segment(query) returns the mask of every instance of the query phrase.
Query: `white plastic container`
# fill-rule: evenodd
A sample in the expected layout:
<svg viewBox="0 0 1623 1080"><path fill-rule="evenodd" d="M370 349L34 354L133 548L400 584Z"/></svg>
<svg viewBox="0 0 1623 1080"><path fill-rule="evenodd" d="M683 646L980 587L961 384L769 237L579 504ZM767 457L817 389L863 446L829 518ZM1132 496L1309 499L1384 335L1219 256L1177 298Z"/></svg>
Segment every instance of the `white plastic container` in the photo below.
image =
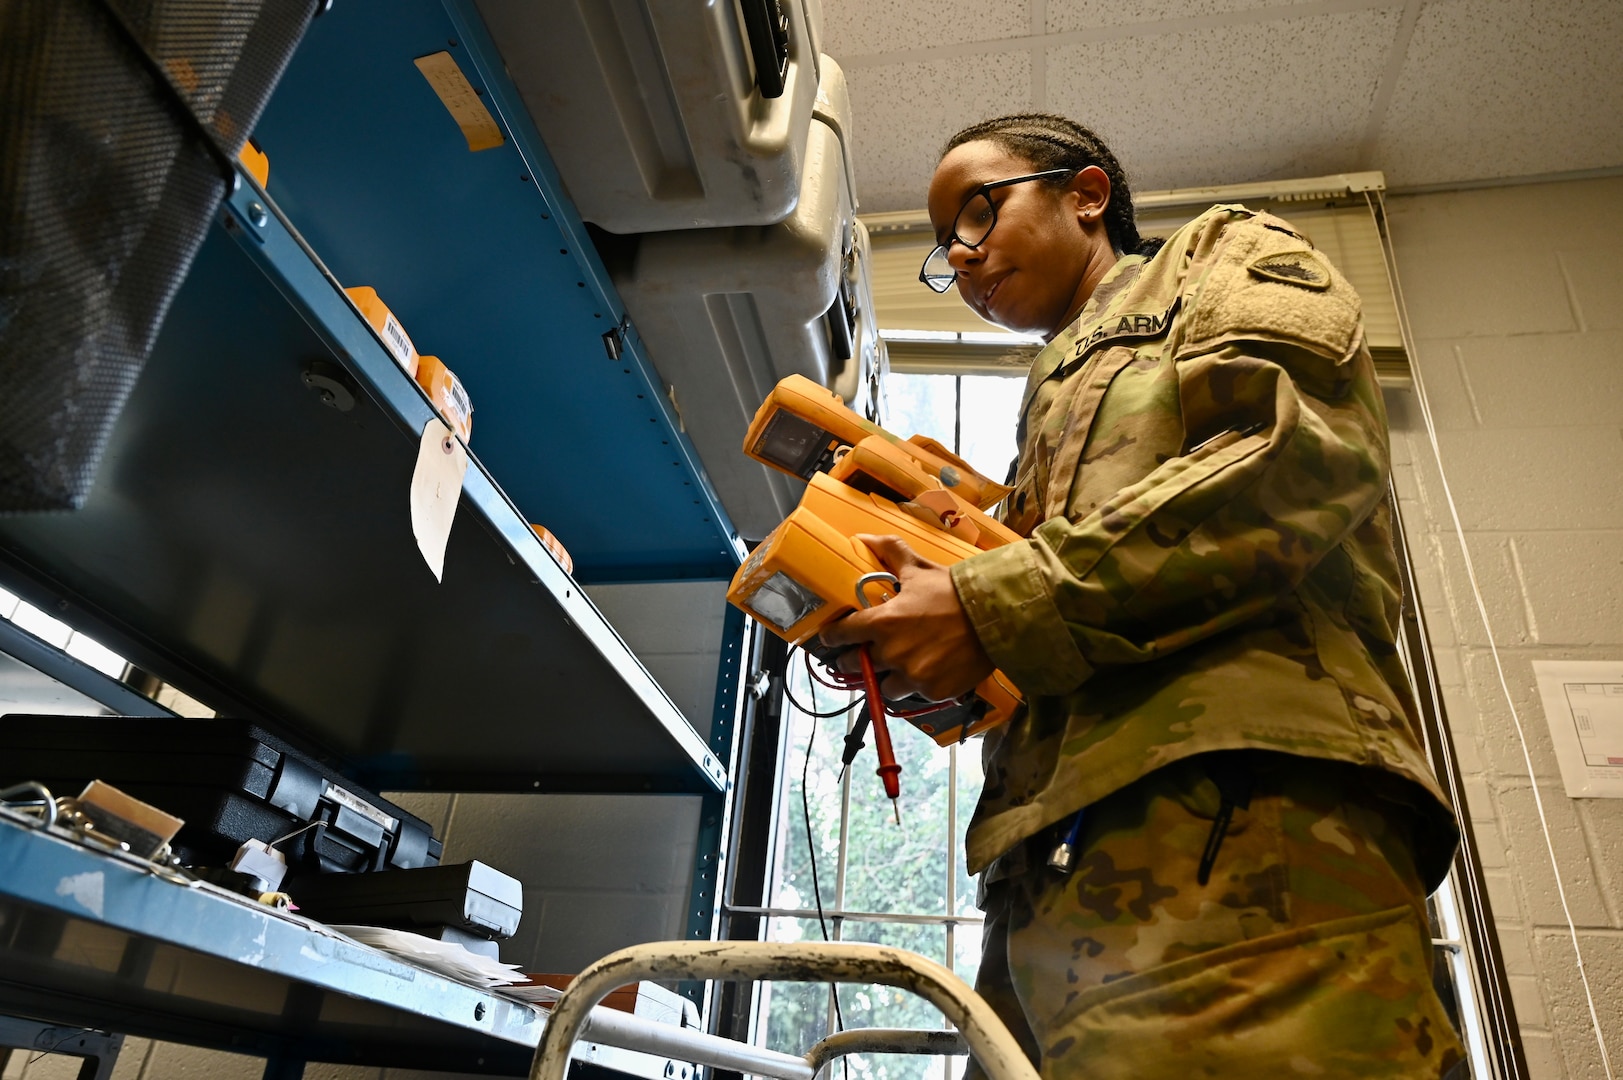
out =
<svg viewBox="0 0 1623 1080"><path fill-rule="evenodd" d="M853 177L843 136L850 128L843 73L827 56L821 58L823 92L809 128L799 201L787 217L774 225L652 233L636 238L631 256L610 261L611 274L652 363L670 386L683 423L728 514L745 539L762 538L796 506L802 484L746 458L740 450L751 416L778 380L795 372L833 389L860 411L871 403L883 353L873 320L867 234L855 217Z"/></svg>
<svg viewBox="0 0 1623 1080"><path fill-rule="evenodd" d="M877 423L884 424L882 386L889 369L886 347L880 335L874 306L871 245L867 228L857 220L855 257L850 271L856 308L854 351L857 363L847 365L831 386L851 408Z"/></svg>
<svg viewBox="0 0 1623 1080"><path fill-rule="evenodd" d="M626 234L665 230L769 224L783 219L796 204L818 76L813 27L821 20L813 0L782 0L787 23L787 54L779 97L764 94L739 4L729 0L574 0L477 0L477 6L582 218L611 232Z"/></svg>

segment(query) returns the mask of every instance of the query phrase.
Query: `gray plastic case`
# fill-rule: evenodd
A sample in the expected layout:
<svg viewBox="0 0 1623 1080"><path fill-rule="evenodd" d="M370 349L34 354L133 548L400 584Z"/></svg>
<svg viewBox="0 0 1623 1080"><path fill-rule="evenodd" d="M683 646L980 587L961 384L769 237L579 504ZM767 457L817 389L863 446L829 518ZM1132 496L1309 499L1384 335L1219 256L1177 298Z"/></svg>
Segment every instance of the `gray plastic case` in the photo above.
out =
<svg viewBox="0 0 1623 1080"><path fill-rule="evenodd" d="M678 229L769 224L783 219L796 204L818 76L814 32L821 13L806 10L818 0L784 0L788 55L781 96L766 98L760 88L738 3L689 0L564 0L539 6L532 0L477 0L477 7L582 218L611 232L625 234Z"/></svg>
<svg viewBox="0 0 1623 1080"><path fill-rule="evenodd" d="M867 233L855 216L853 175L844 137L850 128L843 73L831 58L822 57L822 89L808 135L800 199L786 219L770 226L655 233L636 238L632 258L611 262L611 274L652 363L670 387L683 424L728 515L745 539L760 539L794 509L804 484L745 458L741 447L751 418L776 382L797 373L832 389L861 412L874 400L873 386L883 366L883 348L874 325Z"/></svg>

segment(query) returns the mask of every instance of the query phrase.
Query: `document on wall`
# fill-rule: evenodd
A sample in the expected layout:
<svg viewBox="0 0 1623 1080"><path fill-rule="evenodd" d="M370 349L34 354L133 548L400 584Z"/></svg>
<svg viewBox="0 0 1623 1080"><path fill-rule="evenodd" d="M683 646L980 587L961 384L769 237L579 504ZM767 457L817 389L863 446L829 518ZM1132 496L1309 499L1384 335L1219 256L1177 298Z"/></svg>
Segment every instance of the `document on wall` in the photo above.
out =
<svg viewBox="0 0 1623 1080"><path fill-rule="evenodd" d="M1572 797L1603 798L1623 798L1623 661L1534 661L1533 666L1567 796Z"/></svg>

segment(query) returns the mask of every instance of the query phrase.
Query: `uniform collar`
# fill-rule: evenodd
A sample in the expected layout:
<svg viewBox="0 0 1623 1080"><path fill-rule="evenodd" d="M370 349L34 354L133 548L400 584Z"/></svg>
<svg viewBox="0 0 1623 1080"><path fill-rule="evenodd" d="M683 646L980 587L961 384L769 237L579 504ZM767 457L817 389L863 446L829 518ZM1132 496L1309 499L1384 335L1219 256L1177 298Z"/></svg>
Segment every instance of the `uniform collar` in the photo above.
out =
<svg viewBox="0 0 1623 1080"><path fill-rule="evenodd" d="M1071 355L1075 343L1084 332L1112 312L1112 303L1126 293L1138 277L1147 261L1145 256L1134 254L1120 258L1095 288L1076 319L1063 330L1038 353L1033 362L1021 403L1021 415L1024 416L1035 390Z"/></svg>

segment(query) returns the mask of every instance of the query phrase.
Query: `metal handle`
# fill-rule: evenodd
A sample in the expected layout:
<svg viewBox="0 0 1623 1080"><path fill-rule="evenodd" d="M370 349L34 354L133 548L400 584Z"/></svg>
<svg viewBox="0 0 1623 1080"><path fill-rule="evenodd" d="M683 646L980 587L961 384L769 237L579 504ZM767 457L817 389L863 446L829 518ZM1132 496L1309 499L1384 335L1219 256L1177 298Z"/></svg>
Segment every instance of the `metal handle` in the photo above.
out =
<svg viewBox="0 0 1623 1080"><path fill-rule="evenodd" d="M805 1060L814 1073L831 1061L845 1055L865 1053L884 1053L926 1056L962 1056L968 1054L969 1049L962 1035L956 1031L907 1029L861 1028L836 1032L818 1042L807 1054Z"/></svg>
<svg viewBox="0 0 1623 1080"><path fill-rule="evenodd" d="M919 955L890 947L851 943L805 943L677 941L650 943L623 949L591 964L576 977L555 1005L540 1040L530 1074L531 1080L564 1080L571 1049L593 1006L615 988L644 979L665 980L693 979L739 981L770 979L793 981L874 983L905 989L931 1001L960 1032L979 1063L993 1080L1038 1080L1037 1072L991 1007L949 969Z"/></svg>
<svg viewBox="0 0 1623 1080"><path fill-rule="evenodd" d="M895 591L900 591L900 583L898 578L893 574L883 571L865 573L859 577L855 584L856 597L861 608L866 609L872 606L866 594L866 588L870 583L881 582L887 584Z"/></svg>
<svg viewBox="0 0 1623 1080"><path fill-rule="evenodd" d="M815 1071L804 1058L770 1050L688 1028L658 1022L614 1009L599 1006L590 1009L580 1035L588 1041L606 1046L646 1053L665 1058L696 1063L756 1076L771 1077L777 1080L814 1080Z"/></svg>
<svg viewBox="0 0 1623 1080"><path fill-rule="evenodd" d="M57 808L55 800L50 791L39 782L27 781L0 790L0 803L9 803L17 805L38 805L42 807L41 828L48 828L56 823L57 815ZM16 799L20 795L32 796L26 799Z"/></svg>
<svg viewBox="0 0 1623 1080"><path fill-rule="evenodd" d="M863 1028L837 1032L818 1042L803 1058L687 1028L661 1023L614 1009L599 1006L592 1008L579 1036L589 1042L776 1080L813 1080L826 1063L849 1054L882 1053L927 1056L962 1056L969 1052L963 1039L956 1031L942 1030Z"/></svg>
<svg viewBox="0 0 1623 1080"><path fill-rule="evenodd" d="M763 98L772 99L782 96L785 90L789 55L788 42L788 21L779 0L742 0L741 7L747 37L756 73L756 82Z"/></svg>

